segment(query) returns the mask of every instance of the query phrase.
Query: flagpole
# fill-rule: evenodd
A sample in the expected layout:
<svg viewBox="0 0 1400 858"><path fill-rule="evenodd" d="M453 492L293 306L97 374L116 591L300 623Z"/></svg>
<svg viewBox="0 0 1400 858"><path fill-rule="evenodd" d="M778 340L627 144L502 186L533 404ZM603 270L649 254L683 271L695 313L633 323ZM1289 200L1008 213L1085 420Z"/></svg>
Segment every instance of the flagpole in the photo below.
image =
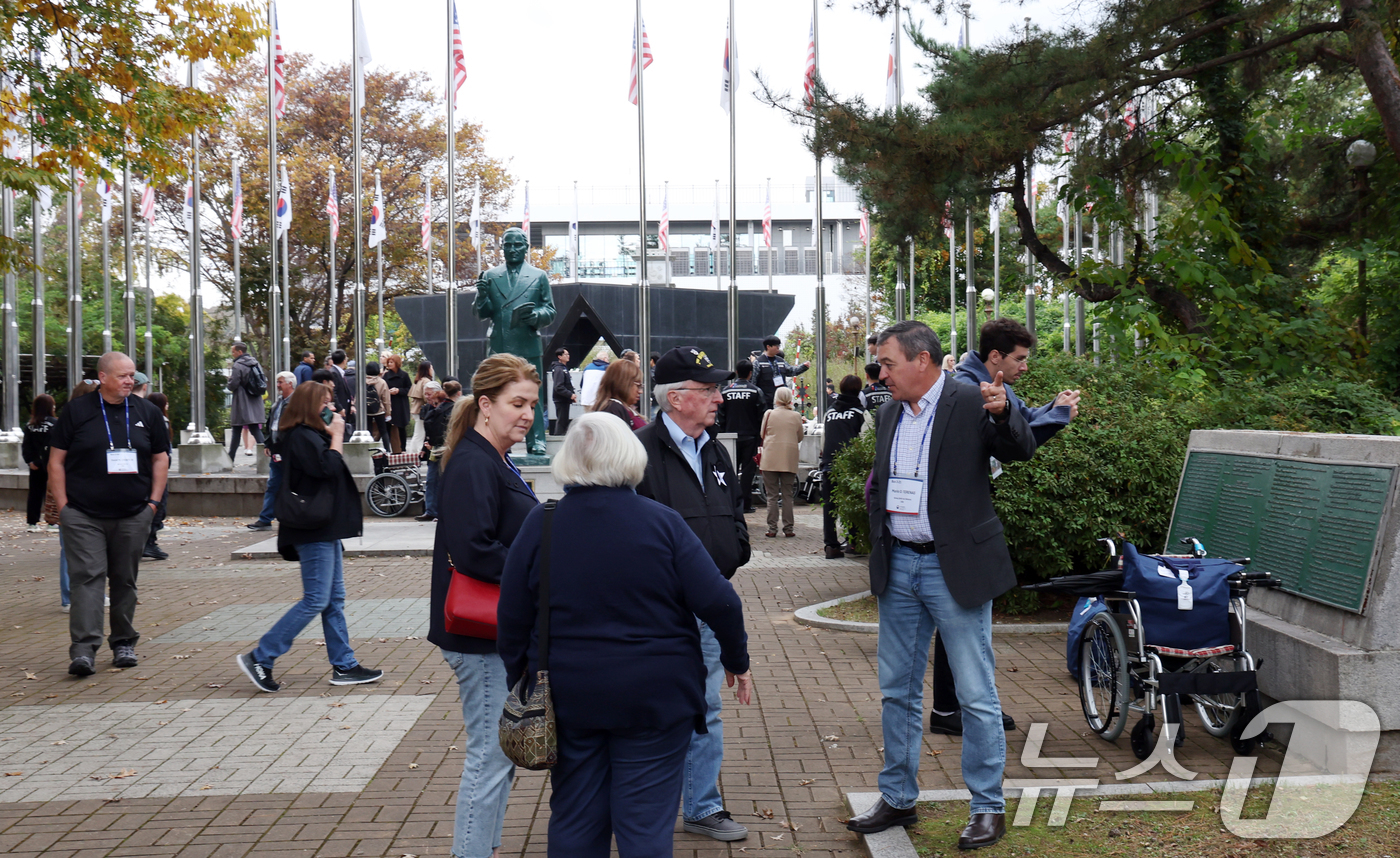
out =
<svg viewBox="0 0 1400 858"><path fill-rule="evenodd" d="M1000 307L1001 296L1000 287L1000 209L993 205L990 213L993 219L991 226L993 233L993 273L994 307L993 314L994 318L999 318L1001 314Z"/></svg>
<svg viewBox="0 0 1400 858"><path fill-rule="evenodd" d="M733 368L739 359L739 349L737 327L737 279L736 226L737 164L736 127L737 99L735 89L736 72L735 67L735 0L729 0L729 32L726 40L729 102L729 281L727 301L727 330L729 357L728 368Z"/></svg>
<svg viewBox="0 0 1400 858"><path fill-rule="evenodd" d="M329 258L327 323L329 338L329 350L333 352L338 348L338 316L337 271L335 246L338 223L330 223L328 227L328 238ZM334 163L329 166L329 176L332 187L334 186L334 176L335 172ZM358 193L356 200L358 205Z"/></svg>
<svg viewBox="0 0 1400 858"><path fill-rule="evenodd" d="M719 179L715 179L715 206L714 221L712 231L714 235L713 260L717 289L722 288L718 233L719 203Z"/></svg>
<svg viewBox="0 0 1400 858"><path fill-rule="evenodd" d="M895 108L896 112L902 107L903 88L900 43L900 5L899 0L894 1L894 56L895 66L896 100Z"/></svg>
<svg viewBox="0 0 1400 858"><path fill-rule="evenodd" d="M134 283L134 251L132 239L132 209L130 164L128 159L123 166L123 232L124 254L124 292L123 299L125 315L124 346L134 363L137 353L135 300Z"/></svg>
<svg viewBox="0 0 1400 858"><path fill-rule="evenodd" d="M102 233L101 256L103 289L104 326L102 332L103 354L112 351L112 314L110 270L110 182L104 176L101 180L104 191L101 201L101 217Z"/></svg>
<svg viewBox="0 0 1400 858"><path fill-rule="evenodd" d="M289 241L291 226L290 222L281 237L282 264L281 269L282 278L280 298L275 302L278 306L278 328L281 338L280 350L282 366L289 371L293 365L291 357L290 332L290 282ZM284 160L279 165L282 179L286 179L288 204L291 205L291 188Z"/></svg>
<svg viewBox="0 0 1400 858"><path fill-rule="evenodd" d="M570 256L571 278L575 284L580 282L578 260L580 242L578 232L579 225L578 206L577 179L573 181L574 198L574 207L569 249Z"/></svg>
<svg viewBox="0 0 1400 858"><path fill-rule="evenodd" d="M152 379L154 352L153 347L152 314L151 259L151 244L150 240L151 224L149 220L145 223L145 241L144 256L145 278L145 312L144 357L145 371L148 377Z"/></svg>
<svg viewBox="0 0 1400 858"><path fill-rule="evenodd" d="M32 336L34 357L32 394L36 396L46 391L46 337L44 292L46 284L42 238L43 218L42 195L36 191L31 197L31 212L33 259ZM38 143L31 133L31 164L37 164Z"/></svg>
<svg viewBox="0 0 1400 858"><path fill-rule="evenodd" d="M644 45L646 41L642 20L642 0L635 0L634 60L636 67L639 148L638 152L639 180L639 245L638 352L644 365L650 352L650 299L646 268L646 220L644 88L643 84L645 61ZM643 388L639 404L643 414L651 414L651 372L642 372Z"/></svg>
<svg viewBox="0 0 1400 858"><path fill-rule="evenodd" d="M82 320L83 313L81 285L81 249L79 231L81 227L81 219L77 211L81 198L81 191L78 184L77 169L70 166L69 176L70 184L68 207L68 326L67 334L68 360L68 387L71 392L83 378L82 359L83 355Z"/></svg>
<svg viewBox="0 0 1400 858"><path fill-rule="evenodd" d="M956 233L956 225L950 215L949 220L948 234L950 255L949 265L950 311L951 324L950 329L949 353L956 355L958 339L957 325L956 288L956 252L957 248Z"/></svg>
<svg viewBox="0 0 1400 858"><path fill-rule="evenodd" d="M192 428L194 432L190 444L215 443L213 437L208 433L205 410L204 359L203 349L204 345L201 263L200 204L201 188L199 132L196 128L191 135L193 200L191 248L191 326L193 330L191 372ZM196 84L193 63L189 67L189 85L192 90Z"/></svg>
<svg viewBox="0 0 1400 858"><path fill-rule="evenodd" d="M768 290L770 294L774 292L773 278L774 260L772 241L771 204L771 177L766 179L766 199L768 202L768 224L766 241L767 247L768 263L767 267L768 275Z"/></svg>
<svg viewBox="0 0 1400 858"><path fill-rule="evenodd" d="M868 212L862 215L866 221L865 256L865 261L867 288L865 315L865 334L867 342L871 333L871 309L873 283L872 276L872 262L873 226L868 220Z"/></svg>
<svg viewBox="0 0 1400 858"><path fill-rule="evenodd" d="M269 30L267 64L267 110L268 138L269 216L268 299L267 354L271 365L275 368L281 368L280 328L278 274L278 229L277 204L279 187L278 174L275 72L277 44L275 2L269 2L267 8L267 22Z"/></svg>
<svg viewBox="0 0 1400 858"><path fill-rule="evenodd" d="M4 346L3 350L5 363L3 407L4 415L4 427L11 440L20 440L19 395L20 374L19 363L19 340L17 284L17 276L11 268L5 272L3 283ZM15 232L14 208L15 194L9 187L0 190L0 218L3 222L4 236L13 241Z"/></svg>
<svg viewBox="0 0 1400 858"><path fill-rule="evenodd" d="M816 252L816 311L817 315L814 345L816 361L817 419L822 420L827 406L826 373L826 326L827 320L826 297L824 282L824 226L822 212L823 195L822 186L823 159L819 150L815 159L815 231L814 240ZM813 0L812 34L814 65L819 71L819 59L818 8L820 0ZM814 126L818 117L817 93L814 88L812 99Z"/></svg>
<svg viewBox="0 0 1400 858"><path fill-rule="evenodd" d="M354 264L355 276L354 319L355 331L353 347L356 361L355 410L355 429L350 442L372 443L373 439L367 431L365 352L365 312L366 308L362 250L362 138L361 102L364 71L360 54L361 34L360 0L353 0L355 53L354 57L353 136L354 204Z"/></svg>
<svg viewBox="0 0 1400 858"><path fill-rule="evenodd" d="M377 260L377 277L378 281L377 308L378 323L375 344L376 357L382 355L384 344L384 278L383 241L382 237L377 246L378 253ZM376 201L381 200L380 170L376 169L375 174L376 189L375 196ZM384 220L386 214L381 205L378 215L382 231L387 231L387 224Z"/></svg>
<svg viewBox="0 0 1400 858"><path fill-rule="evenodd" d="M428 220L426 233L421 237L426 259L426 278L427 294L431 295L433 291L433 262L431 246L431 179L425 174L424 179L425 202L424 211Z"/></svg>
<svg viewBox="0 0 1400 858"><path fill-rule="evenodd" d="M447 208L446 255L447 261L446 314L443 375L457 375L458 344L456 298L457 285L455 273L455 194L456 190L455 171L455 124L453 47L454 0L445 0L447 28L447 73L448 91L446 101L447 133L447 183L446 188Z"/></svg>
<svg viewBox="0 0 1400 858"><path fill-rule="evenodd" d="M233 263L233 339L239 342L242 338L241 275L241 222L237 231L231 230ZM232 160L233 186L235 190L235 195L241 195L240 159L236 155Z"/></svg>
<svg viewBox="0 0 1400 858"><path fill-rule="evenodd" d="M664 260L665 264L664 273L664 281L666 286L672 286L672 275L671 256L669 246L669 181L664 183L663 198L663 214L666 220L667 228L667 237L666 246L661 248L664 254Z"/></svg>

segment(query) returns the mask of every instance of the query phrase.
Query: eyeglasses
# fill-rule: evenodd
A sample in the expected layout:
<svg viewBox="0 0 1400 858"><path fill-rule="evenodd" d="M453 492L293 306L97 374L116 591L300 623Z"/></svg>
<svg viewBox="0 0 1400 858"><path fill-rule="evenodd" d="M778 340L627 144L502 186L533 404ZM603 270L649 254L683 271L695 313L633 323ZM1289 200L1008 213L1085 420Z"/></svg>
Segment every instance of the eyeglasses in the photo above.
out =
<svg viewBox="0 0 1400 858"><path fill-rule="evenodd" d="M682 387L681 390L696 391L701 392L709 396L714 395L718 390L718 385L708 385L710 386L694 387Z"/></svg>

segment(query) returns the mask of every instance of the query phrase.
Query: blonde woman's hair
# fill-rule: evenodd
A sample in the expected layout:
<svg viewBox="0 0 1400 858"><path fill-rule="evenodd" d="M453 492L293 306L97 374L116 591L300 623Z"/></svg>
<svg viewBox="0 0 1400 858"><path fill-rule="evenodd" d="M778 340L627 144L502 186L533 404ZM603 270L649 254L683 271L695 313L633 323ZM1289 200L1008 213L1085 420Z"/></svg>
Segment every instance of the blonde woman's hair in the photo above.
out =
<svg viewBox="0 0 1400 858"><path fill-rule="evenodd" d="M492 401L508 386L518 381L526 381L540 386L541 380L532 363L513 354L499 353L486 358L478 366L471 379L471 396L459 400L452 413L445 443L446 449L441 460L441 467L445 468L457 443L474 424L480 412L479 402L482 397Z"/></svg>
<svg viewBox="0 0 1400 858"><path fill-rule="evenodd" d="M647 456L642 444L625 424L609 414L589 412L571 422L562 448L552 461L551 469L555 479L564 486L602 486L635 488L643 479L647 464Z"/></svg>
<svg viewBox="0 0 1400 858"><path fill-rule="evenodd" d="M784 386L776 389L774 397L775 406L791 408L793 401L793 392L791 388Z"/></svg>

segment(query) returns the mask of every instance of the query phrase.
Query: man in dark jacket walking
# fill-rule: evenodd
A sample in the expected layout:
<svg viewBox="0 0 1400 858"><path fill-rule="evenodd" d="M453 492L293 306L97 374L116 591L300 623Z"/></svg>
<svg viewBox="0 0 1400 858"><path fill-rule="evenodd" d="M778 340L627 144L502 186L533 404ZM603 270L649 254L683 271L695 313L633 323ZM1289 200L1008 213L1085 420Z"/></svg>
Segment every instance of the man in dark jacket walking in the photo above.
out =
<svg viewBox="0 0 1400 858"><path fill-rule="evenodd" d="M767 409L772 409L776 387L793 385L789 384L795 376L808 370L811 366L810 362L794 366L788 364L780 352L781 340L778 336L769 336L763 340L764 351L754 360L755 378L755 385L762 391Z"/></svg>
<svg viewBox="0 0 1400 858"><path fill-rule="evenodd" d="M555 351L555 360L550 369L552 393L556 412L555 436L566 436L571 418L571 407L577 398L568 366L570 355L567 349L561 347Z"/></svg>
<svg viewBox="0 0 1400 858"><path fill-rule="evenodd" d="M865 411L860 400L860 379L852 374L841 379L839 392L824 416L823 424L824 440L820 463L823 474L823 531L826 559L840 559L844 557L836 527L836 516L830 498L831 481L829 475L833 457L862 433L865 423Z"/></svg>
<svg viewBox="0 0 1400 858"><path fill-rule="evenodd" d="M718 386L735 374L715 367L704 352L692 347L678 347L661 356L654 369L654 395L659 408L656 420L636 432L648 455L646 476L636 491L680 512L726 578L730 578L750 557L749 537L743 515L743 495L729 455L706 431L714 422L722 399ZM748 829L733 820L724 807L717 785L723 754L720 688L724 674L717 637L703 622L698 623L706 669L706 732L693 735L687 755L682 804L685 830L725 842L746 838Z"/></svg>
<svg viewBox="0 0 1400 858"><path fill-rule="evenodd" d="M752 361L740 360L736 365L737 379L723 390L723 401L718 409L717 426L721 432L737 434L736 454L740 488L743 496L745 514L753 512L752 491L757 465L754 459L757 452L760 429L765 408L765 401L761 392L751 381Z"/></svg>
<svg viewBox="0 0 1400 858"><path fill-rule="evenodd" d="M263 399L268 387L266 375L256 358L247 353L247 346L241 342L234 342L232 346L233 361L227 388L231 393L230 422L232 431L229 452L230 460L236 463L236 455L241 438L246 431L252 435L244 452L250 455L254 452L250 442L255 439L259 444L263 443L262 425L266 417ZM258 386L262 388L261 392L254 392Z"/></svg>

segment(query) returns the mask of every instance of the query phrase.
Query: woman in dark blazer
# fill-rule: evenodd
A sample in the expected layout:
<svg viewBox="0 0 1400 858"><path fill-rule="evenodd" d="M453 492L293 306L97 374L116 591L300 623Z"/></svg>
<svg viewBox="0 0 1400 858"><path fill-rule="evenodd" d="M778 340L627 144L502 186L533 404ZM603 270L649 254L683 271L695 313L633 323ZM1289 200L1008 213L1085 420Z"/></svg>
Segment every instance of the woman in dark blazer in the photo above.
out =
<svg viewBox="0 0 1400 858"><path fill-rule="evenodd" d="M648 464L643 445L623 423L598 411L575 420L551 468L567 492L553 513L551 545L542 547L543 508L529 513L508 555L498 609L498 647L510 686L538 669L536 626L542 550L551 550L549 673L557 722L559 761L552 770L548 854L607 858L614 835L621 858L668 856L683 783L685 757L694 730L705 730L705 669L696 617L712 628L721 647L721 661L741 703L748 704L752 690L741 602L698 539L678 512L635 493ZM605 550L576 550L626 533L627 557Z"/></svg>
<svg viewBox="0 0 1400 858"><path fill-rule="evenodd" d="M388 387L390 395L390 403L385 403L394 453L401 453L405 451L406 431L409 421L409 390L412 383L407 373L402 370L402 357L396 354L389 354L384 359L384 371L381 377Z"/></svg>
<svg viewBox="0 0 1400 858"><path fill-rule="evenodd" d="M312 382L298 386L284 410L278 427L284 472L279 499L293 492L304 497L329 489L331 496L331 514L325 525L312 528L291 526L279 516L278 549L284 560L299 560L304 595L260 640L254 651L237 656L238 666L262 692L276 692L280 687L271 674L275 660L290 649L295 638L315 617L320 616L332 672L331 685L359 685L380 680L383 672L360 666L351 647L344 611L345 594L341 539L362 536L361 497L342 456L344 422L341 415L330 410L334 394L328 385Z"/></svg>
<svg viewBox="0 0 1400 858"><path fill-rule="evenodd" d="M493 640L450 633L446 629L444 606L453 574L499 584L508 550L527 515L539 504L508 455L510 448L524 439L532 423L541 381L531 364L511 354L496 354L482 361L472 378L473 397L456 404L450 421L437 486L437 524L432 571L429 641L437 645L457 678L466 734L466 750L456 807L452 855L456 858L488 858L499 846L514 767L498 747L498 724L507 692L504 668Z"/></svg>

